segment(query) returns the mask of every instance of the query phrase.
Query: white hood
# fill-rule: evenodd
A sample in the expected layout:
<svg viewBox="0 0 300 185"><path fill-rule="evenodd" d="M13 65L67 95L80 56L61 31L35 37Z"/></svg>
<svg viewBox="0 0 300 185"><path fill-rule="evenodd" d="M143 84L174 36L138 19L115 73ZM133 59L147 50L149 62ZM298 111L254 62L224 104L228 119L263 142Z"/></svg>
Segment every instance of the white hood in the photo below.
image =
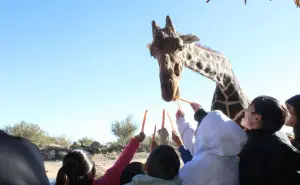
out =
<svg viewBox="0 0 300 185"><path fill-rule="evenodd" d="M192 160L184 165L180 170L179 175L182 181L183 185L206 185L210 184L217 185L239 185L239 162L237 156L241 151L244 144L246 144L247 136L243 129L241 128L220 111L211 111L202 121L197 130L194 147L195 153Z"/></svg>
<svg viewBox="0 0 300 185"><path fill-rule="evenodd" d="M247 135L244 130L220 111L213 111L208 113L208 114L201 122L196 134L195 149L195 155L202 152L206 152L214 155L221 156L237 156L241 151L247 140Z"/></svg>

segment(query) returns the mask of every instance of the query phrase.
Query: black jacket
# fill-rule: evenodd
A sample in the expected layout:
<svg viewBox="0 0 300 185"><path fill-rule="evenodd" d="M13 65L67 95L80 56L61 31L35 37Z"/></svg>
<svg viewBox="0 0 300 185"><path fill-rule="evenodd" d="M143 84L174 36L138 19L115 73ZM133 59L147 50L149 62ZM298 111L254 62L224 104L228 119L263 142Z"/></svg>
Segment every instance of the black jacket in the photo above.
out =
<svg viewBox="0 0 300 185"><path fill-rule="evenodd" d="M3 185L49 185L48 179L46 175L43 158L37 146L32 143L26 139L19 137L15 137L8 135L1 130L0 131L0 167L1 165L0 174L0 184Z"/></svg>
<svg viewBox="0 0 300 185"><path fill-rule="evenodd" d="M300 153L297 149L290 145L280 136L278 132L274 134L261 130L249 130L248 133L248 141L242 151L240 155L240 163L239 167L240 173L240 185L300 185Z"/></svg>
<svg viewBox="0 0 300 185"><path fill-rule="evenodd" d="M295 139L291 141L292 145L299 150L300 150L300 139Z"/></svg>

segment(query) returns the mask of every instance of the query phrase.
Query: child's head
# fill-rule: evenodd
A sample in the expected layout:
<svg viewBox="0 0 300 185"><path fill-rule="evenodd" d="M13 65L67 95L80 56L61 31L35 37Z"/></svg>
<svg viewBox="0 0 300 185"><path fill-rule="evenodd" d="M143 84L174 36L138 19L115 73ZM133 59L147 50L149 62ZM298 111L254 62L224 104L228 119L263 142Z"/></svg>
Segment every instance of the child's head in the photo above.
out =
<svg viewBox="0 0 300 185"><path fill-rule="evenodd" d="M138 162L133 162L129 164L128 164L126 168L123 171L120 178L120 185L123 185L131 182L133 177L139 174L144 174L144 165L142 163Z"/></svg>
<svg viewBox="0 0 300 185"><path fill-rule="evenodd" d="M180 161L178 156L174 149L170 146L166 145L160 145L152 151L146 162L146 169L148 173L148 175L154 177L166 180L170 180L174 179L177 175L180 168Z"/></svg>
<svg viewBox="0 0 300 185"><path fill-rule="evenodd" d="M56 181L56 185L62 185L66 184L66 180L68 185L77 185L82 184L87 185L91 185L96 172L94 163L92 160L92 155L87 152L83 150L76 149L66 155L63 160L63 165L60 169L57 175Z"/></svg>

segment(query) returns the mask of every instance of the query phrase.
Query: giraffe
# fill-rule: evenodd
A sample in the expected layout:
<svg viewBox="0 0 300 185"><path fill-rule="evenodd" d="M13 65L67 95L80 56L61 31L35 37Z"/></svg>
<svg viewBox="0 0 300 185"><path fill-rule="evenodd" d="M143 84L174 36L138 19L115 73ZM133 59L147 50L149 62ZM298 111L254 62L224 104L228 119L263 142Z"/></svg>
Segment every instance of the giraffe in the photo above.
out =
<svg viewBox="0 0 300 185"><path fill-rule="evenodd" d="M151 44L148 44L151 56L157 59L159 66L159 72L161 88L161 98L167 102L174 101L180 95L179 88L179 82L181 78L181 74L184 66L199 74L216 82L216 86L211 106L211 110L220 110L229 117L234 120L237 124L241 126L241 122L243 115L243 109L249 106L249 101L246 95L242 91L235 75L231 68L230 62L227 57L220 53L196 43L200 40L197 36L193 34L181 35L176 31L171 19L170 16L166 16L166 23L165 28L160 28L153 19L152 24L152 32L153 40Z"/></svg>

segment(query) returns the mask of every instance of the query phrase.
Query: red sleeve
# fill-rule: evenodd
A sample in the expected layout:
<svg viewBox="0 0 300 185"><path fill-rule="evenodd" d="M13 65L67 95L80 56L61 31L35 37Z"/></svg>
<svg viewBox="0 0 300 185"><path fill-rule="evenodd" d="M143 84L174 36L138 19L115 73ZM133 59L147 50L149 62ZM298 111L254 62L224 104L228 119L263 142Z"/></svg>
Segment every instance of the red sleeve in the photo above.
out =
<svg viewBox="0 0 300 185"><path fill-rule="evenodd" d="M132 138L129 143L123 151L119 158L118 159L112 167L106 171L106 172L100 179L96 179L93 181L93 185L119 185L120 177L122 172L126 166L130 163L133 158L140 143L136 139Z"/></svg>

